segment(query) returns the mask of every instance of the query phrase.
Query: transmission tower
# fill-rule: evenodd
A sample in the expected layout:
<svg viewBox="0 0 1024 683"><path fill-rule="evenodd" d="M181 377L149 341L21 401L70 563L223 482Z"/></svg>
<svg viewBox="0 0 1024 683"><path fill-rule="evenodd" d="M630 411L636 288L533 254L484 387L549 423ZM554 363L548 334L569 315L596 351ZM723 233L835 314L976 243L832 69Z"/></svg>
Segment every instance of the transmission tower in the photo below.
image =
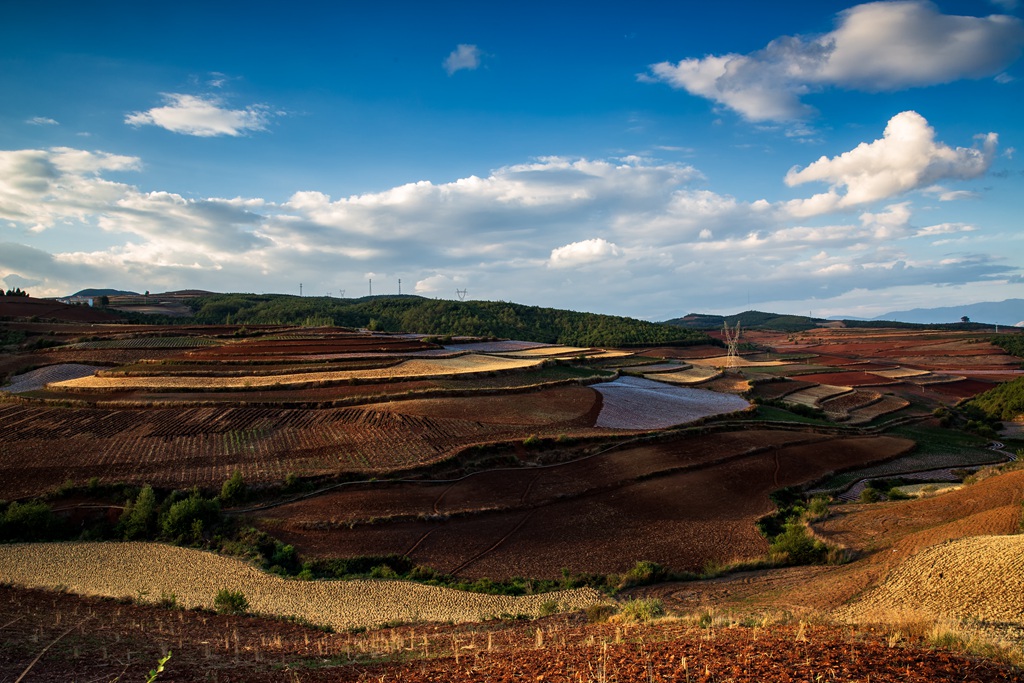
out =
<svg viewBox="0 0 1024 683"><path fill-rule="evenodd" d="M460 301L464 301L468 291L467 289L461 289L463 290L456 289L456 292L458 297Z"/></svg>
<svg viewBox="0 0 1024 683"><path fill-rule="evenodd" d="M723 323L723 335L727 347L726 364L726 368L731 369L735 367L738 356L738 347L741 334L741 322L737 320L735 328L731 330L727 322Z"/></svg>

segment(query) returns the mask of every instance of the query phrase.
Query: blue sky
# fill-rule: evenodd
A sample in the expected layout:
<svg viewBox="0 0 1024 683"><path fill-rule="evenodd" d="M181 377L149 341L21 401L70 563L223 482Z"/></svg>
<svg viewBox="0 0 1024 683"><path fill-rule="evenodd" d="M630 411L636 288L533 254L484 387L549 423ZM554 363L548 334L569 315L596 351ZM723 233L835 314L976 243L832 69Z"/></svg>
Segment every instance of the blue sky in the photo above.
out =
<svg viewBox="0 0 1024 683"><path fill-rule="evenodd" d="M358 296L399 291L446 299L467 288L469 296L661 320L694 312L730 313L751 308L781 312L870 316L893 310L1021 297L1024 290L1022 127L1024 25L1018 0L966 2L765 2L269 3L238 5L199 3L5 3L0 9L0 281L44 297L87 288L272 292Z"/></svg>

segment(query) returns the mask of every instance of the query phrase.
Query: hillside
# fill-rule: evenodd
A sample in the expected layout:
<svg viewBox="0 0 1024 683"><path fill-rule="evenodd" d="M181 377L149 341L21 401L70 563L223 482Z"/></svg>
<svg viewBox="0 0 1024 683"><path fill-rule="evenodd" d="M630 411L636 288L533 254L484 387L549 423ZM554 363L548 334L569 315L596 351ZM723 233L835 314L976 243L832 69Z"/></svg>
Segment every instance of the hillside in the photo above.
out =
<svg viewBox="0 0 1024 683"><path fill-rule="evenodd" d="M29 319L54 320L68 322L89 322L102 323L119 321L120 317L114 313L96 308L82 305L77 306L65 304L52 300L27 297L1 297L0 302L0 319Z"/></svg>
<svg viewBox="0 0 1024 683"><path fill-rule="evenodd" d="M982 302L957 306L930 308L920 308L886 313L871 320L879 321L883 320L925 324L958 322L964 315L973 321L1010 326L1024 322L1024 299L1010 299L1000 302Z"/></svg>
<svg viewBox="0 0 1024 683"><path fill-rule="evenodd" d="M815 328L826 322L824 319L802 316L771 313L751 310L728 316L691 313L684 317L667 320L662 324L688 329L703 330L720 329L725 323L734 326L738 323L745 329L762 329L782 331L802 331Z"/></svg>
<svg viewBox="0 0 1024 683"><path fill-rule="evenodd" d="M685 330L629 318L523 305L506 302L473 301L461 302L428 299L417 296L382 296L345 299L280 295L224 294L199 297L190 301L195 322L205 324L243 324L331 325L391 332L411 332L450 336L486 336L581 346L614 346L681 345L709 343L709 338L701 332Z"/></svg>

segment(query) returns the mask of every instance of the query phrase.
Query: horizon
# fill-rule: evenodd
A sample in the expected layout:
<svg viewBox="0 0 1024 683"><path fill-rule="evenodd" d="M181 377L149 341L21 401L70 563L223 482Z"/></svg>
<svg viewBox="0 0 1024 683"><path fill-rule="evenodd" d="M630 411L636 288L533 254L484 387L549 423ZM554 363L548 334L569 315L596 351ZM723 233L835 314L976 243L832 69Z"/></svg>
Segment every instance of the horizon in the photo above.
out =
<svg viewBox="0 0 1024 683"><path fill-rule="evenodd" d="M644 6L639 9L603 2L470 7L412 5L237 10L185 1L172 12L115 1L94 8L68 2L6 7L0 39L0 177L0 281L51 299L108 280L132 290L264 291L350 298L399 292L455 300L457 288L477 298L664 321L700 312L805 310L817 317L875 317L897 311L1019 299L1024 278L1024 240L1019 230L1022 132L1020 62L1024 33L1019 0L789 3L783 9L747 1L726 7Z"/></svg>

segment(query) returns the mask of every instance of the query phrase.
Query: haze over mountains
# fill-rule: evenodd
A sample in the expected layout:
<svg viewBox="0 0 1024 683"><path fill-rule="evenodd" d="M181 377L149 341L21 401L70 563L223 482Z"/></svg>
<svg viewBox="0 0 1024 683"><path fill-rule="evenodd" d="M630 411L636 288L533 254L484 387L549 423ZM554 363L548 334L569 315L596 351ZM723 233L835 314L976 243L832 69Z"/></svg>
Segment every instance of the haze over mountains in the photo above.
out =
<svg viewBox="0 0 1024 683"><path fill-rule="evenodd" d="M847 316L832 316L831 320L849 319L854 320L892 320L902 322L925 324L934 324L958 322L964 315L974 322L1024 327L1024 299L1008 299L1000 302L981 302L972 304L931 308L919 308L903 311L894 311L872 318L855 318Z"/></svg>

